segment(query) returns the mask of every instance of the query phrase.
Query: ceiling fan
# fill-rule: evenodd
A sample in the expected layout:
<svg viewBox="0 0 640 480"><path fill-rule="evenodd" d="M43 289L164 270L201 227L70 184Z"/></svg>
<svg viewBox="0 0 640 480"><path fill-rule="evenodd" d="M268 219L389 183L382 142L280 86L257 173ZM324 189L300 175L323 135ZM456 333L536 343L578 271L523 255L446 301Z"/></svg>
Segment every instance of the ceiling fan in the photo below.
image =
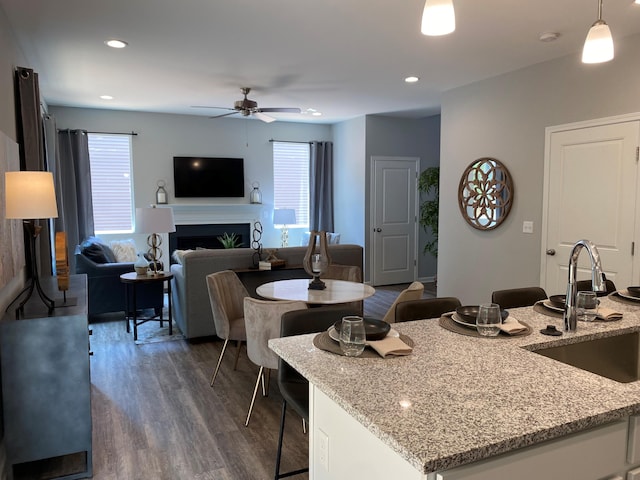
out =
<svg viewBox="0 0 640 480"><path fill-rule="evenodd" d="M219 118L240 113L244 116L253 116L267 123L273 122L277 119L264 113L267 112L301 113L301 108L259 108L257 102L247 98L247 97L251 90L249 87L243 87L240 89L244 97L242 100L234 101L234 108L199 106L194 106L197 108L215 108L219 109L232 110L231 112L211 117L212 118Z"/></svg>

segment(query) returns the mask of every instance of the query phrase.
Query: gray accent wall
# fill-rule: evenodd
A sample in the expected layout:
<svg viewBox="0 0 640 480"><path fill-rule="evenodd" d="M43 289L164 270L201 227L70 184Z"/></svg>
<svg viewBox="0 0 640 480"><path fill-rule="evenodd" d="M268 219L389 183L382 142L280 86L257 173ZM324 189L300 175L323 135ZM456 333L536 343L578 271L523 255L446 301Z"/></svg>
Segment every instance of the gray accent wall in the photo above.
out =
<svg viewBox="0 0 640 480"><path fill-rule="evenodd" d="M280 231L273 228L272 220L273 202L273 161L271 139L279 140L308 142L314 140L333 140L331 126L284 122L265 123L257 120L216 118L197 116L61 107L50 107L50 112L55 116L58 129L81 129L100 132L136 132L132 145L135 207L145 207L154 202L158 179L165 180L170 203L204 203L221 204L230 203L229 199L180 199L176 202L173 189L173 156L202 156L239 157L244 158L245 181L245 198L231 203L247 203L252 182L259 181L263 199L263 206L260 220L264 229L262 242L265 247L280 247ZM304 229L289 228L289 246L299 245Z"/></svg>
<svg viewBox="0 0 640 480"><path fill-rule="evenodd" d="M472 304L490 300L492 290L539 285L542 244L541 230L543 190L545 127L594 119L640 111L640 36L636 35L623 39L616 39L616 58L607 64L583 65L577 53L452 90L444 93L442 106L440 215L438 273L438 296L459 296L463 303ZM459 211L457 200L457 191L461 173L474 160L485 156L495 157L505 164L513 176L515 187L515 201L510 215L502 225L491 231L475 230L464 221ZM534 222L534 234L522 234L522 224L526 219Z"/></svg>

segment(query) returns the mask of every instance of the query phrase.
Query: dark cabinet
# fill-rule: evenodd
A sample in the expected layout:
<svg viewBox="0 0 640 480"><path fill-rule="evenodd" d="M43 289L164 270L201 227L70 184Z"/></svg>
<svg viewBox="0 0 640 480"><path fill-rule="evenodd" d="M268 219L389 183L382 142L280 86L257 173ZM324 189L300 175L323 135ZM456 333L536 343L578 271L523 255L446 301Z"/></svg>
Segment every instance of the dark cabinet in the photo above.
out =
<svg viewBox="0 0 640 480"><path fill-rule="evenodd" d="M11 311L0 324L0 355L2 382L2 403L8 479L28 477L30 467L47 468L54 473L49 478L86 478L92 476L92 445L91 392L89 354L89 334L86 301L86 275L73 275L71 279L68 295L77 298L77 305L55 309L52 316L43 315L38 305L39 299L36 294L26 306L24 318L17 321ZM48 293L55 294L55 279L47 279L45 289ZM43 467L45 461L54 466Z"/></svg>

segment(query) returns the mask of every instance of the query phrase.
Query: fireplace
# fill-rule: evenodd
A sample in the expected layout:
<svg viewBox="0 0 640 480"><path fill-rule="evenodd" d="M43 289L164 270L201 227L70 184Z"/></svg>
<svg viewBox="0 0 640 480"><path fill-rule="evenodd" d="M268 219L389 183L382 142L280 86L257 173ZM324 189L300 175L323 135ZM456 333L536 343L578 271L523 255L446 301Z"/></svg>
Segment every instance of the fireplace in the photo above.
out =
<svg viewBox="0 0 640 480"><path fill-rule="evenodd" d="M176 225L176 232L169 233L169 250L171 254L175 249L184 250L203 248L208 249L217 249L224 248L217 237L229 234L235 233L241 247L250 247L250 223L227 223L225 224L208 224L186 225Z"/></svg>

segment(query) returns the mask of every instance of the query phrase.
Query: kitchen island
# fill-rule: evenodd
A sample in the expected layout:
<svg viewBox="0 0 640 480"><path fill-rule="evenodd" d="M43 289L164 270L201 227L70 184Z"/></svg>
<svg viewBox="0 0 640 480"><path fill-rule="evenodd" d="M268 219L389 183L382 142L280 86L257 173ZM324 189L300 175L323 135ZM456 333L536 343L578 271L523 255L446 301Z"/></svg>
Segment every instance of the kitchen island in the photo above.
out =
<svg viewBox="0 0 640 480"><path fill-rule="evenodd" d="M541 471L524 471L510 478L624 478L614 476L634 471L640 464L640 428L636 428L640 406L640 382L620 383L537 354L533 350L630 332L640 332L640 308L603 297L601 305L624 313L622 320L612 322L578 323L578 331L555 337L541 335L539 330L551 324L562 330L562 319L543 315L530 307L510 310L512 315L533 327L532 335L517 337L479 338L462 335L443 329L436 319L395 324L394 328L410 337L415 343L412 356L390 358L347 358L319 350L313 346L311 335L270 340L269 346L310 381L310 478L315 480L337 478L358 474L354 478L414 478L418 479L509 478L498 474L502 464L528 469L536 465Z"/></svg>

